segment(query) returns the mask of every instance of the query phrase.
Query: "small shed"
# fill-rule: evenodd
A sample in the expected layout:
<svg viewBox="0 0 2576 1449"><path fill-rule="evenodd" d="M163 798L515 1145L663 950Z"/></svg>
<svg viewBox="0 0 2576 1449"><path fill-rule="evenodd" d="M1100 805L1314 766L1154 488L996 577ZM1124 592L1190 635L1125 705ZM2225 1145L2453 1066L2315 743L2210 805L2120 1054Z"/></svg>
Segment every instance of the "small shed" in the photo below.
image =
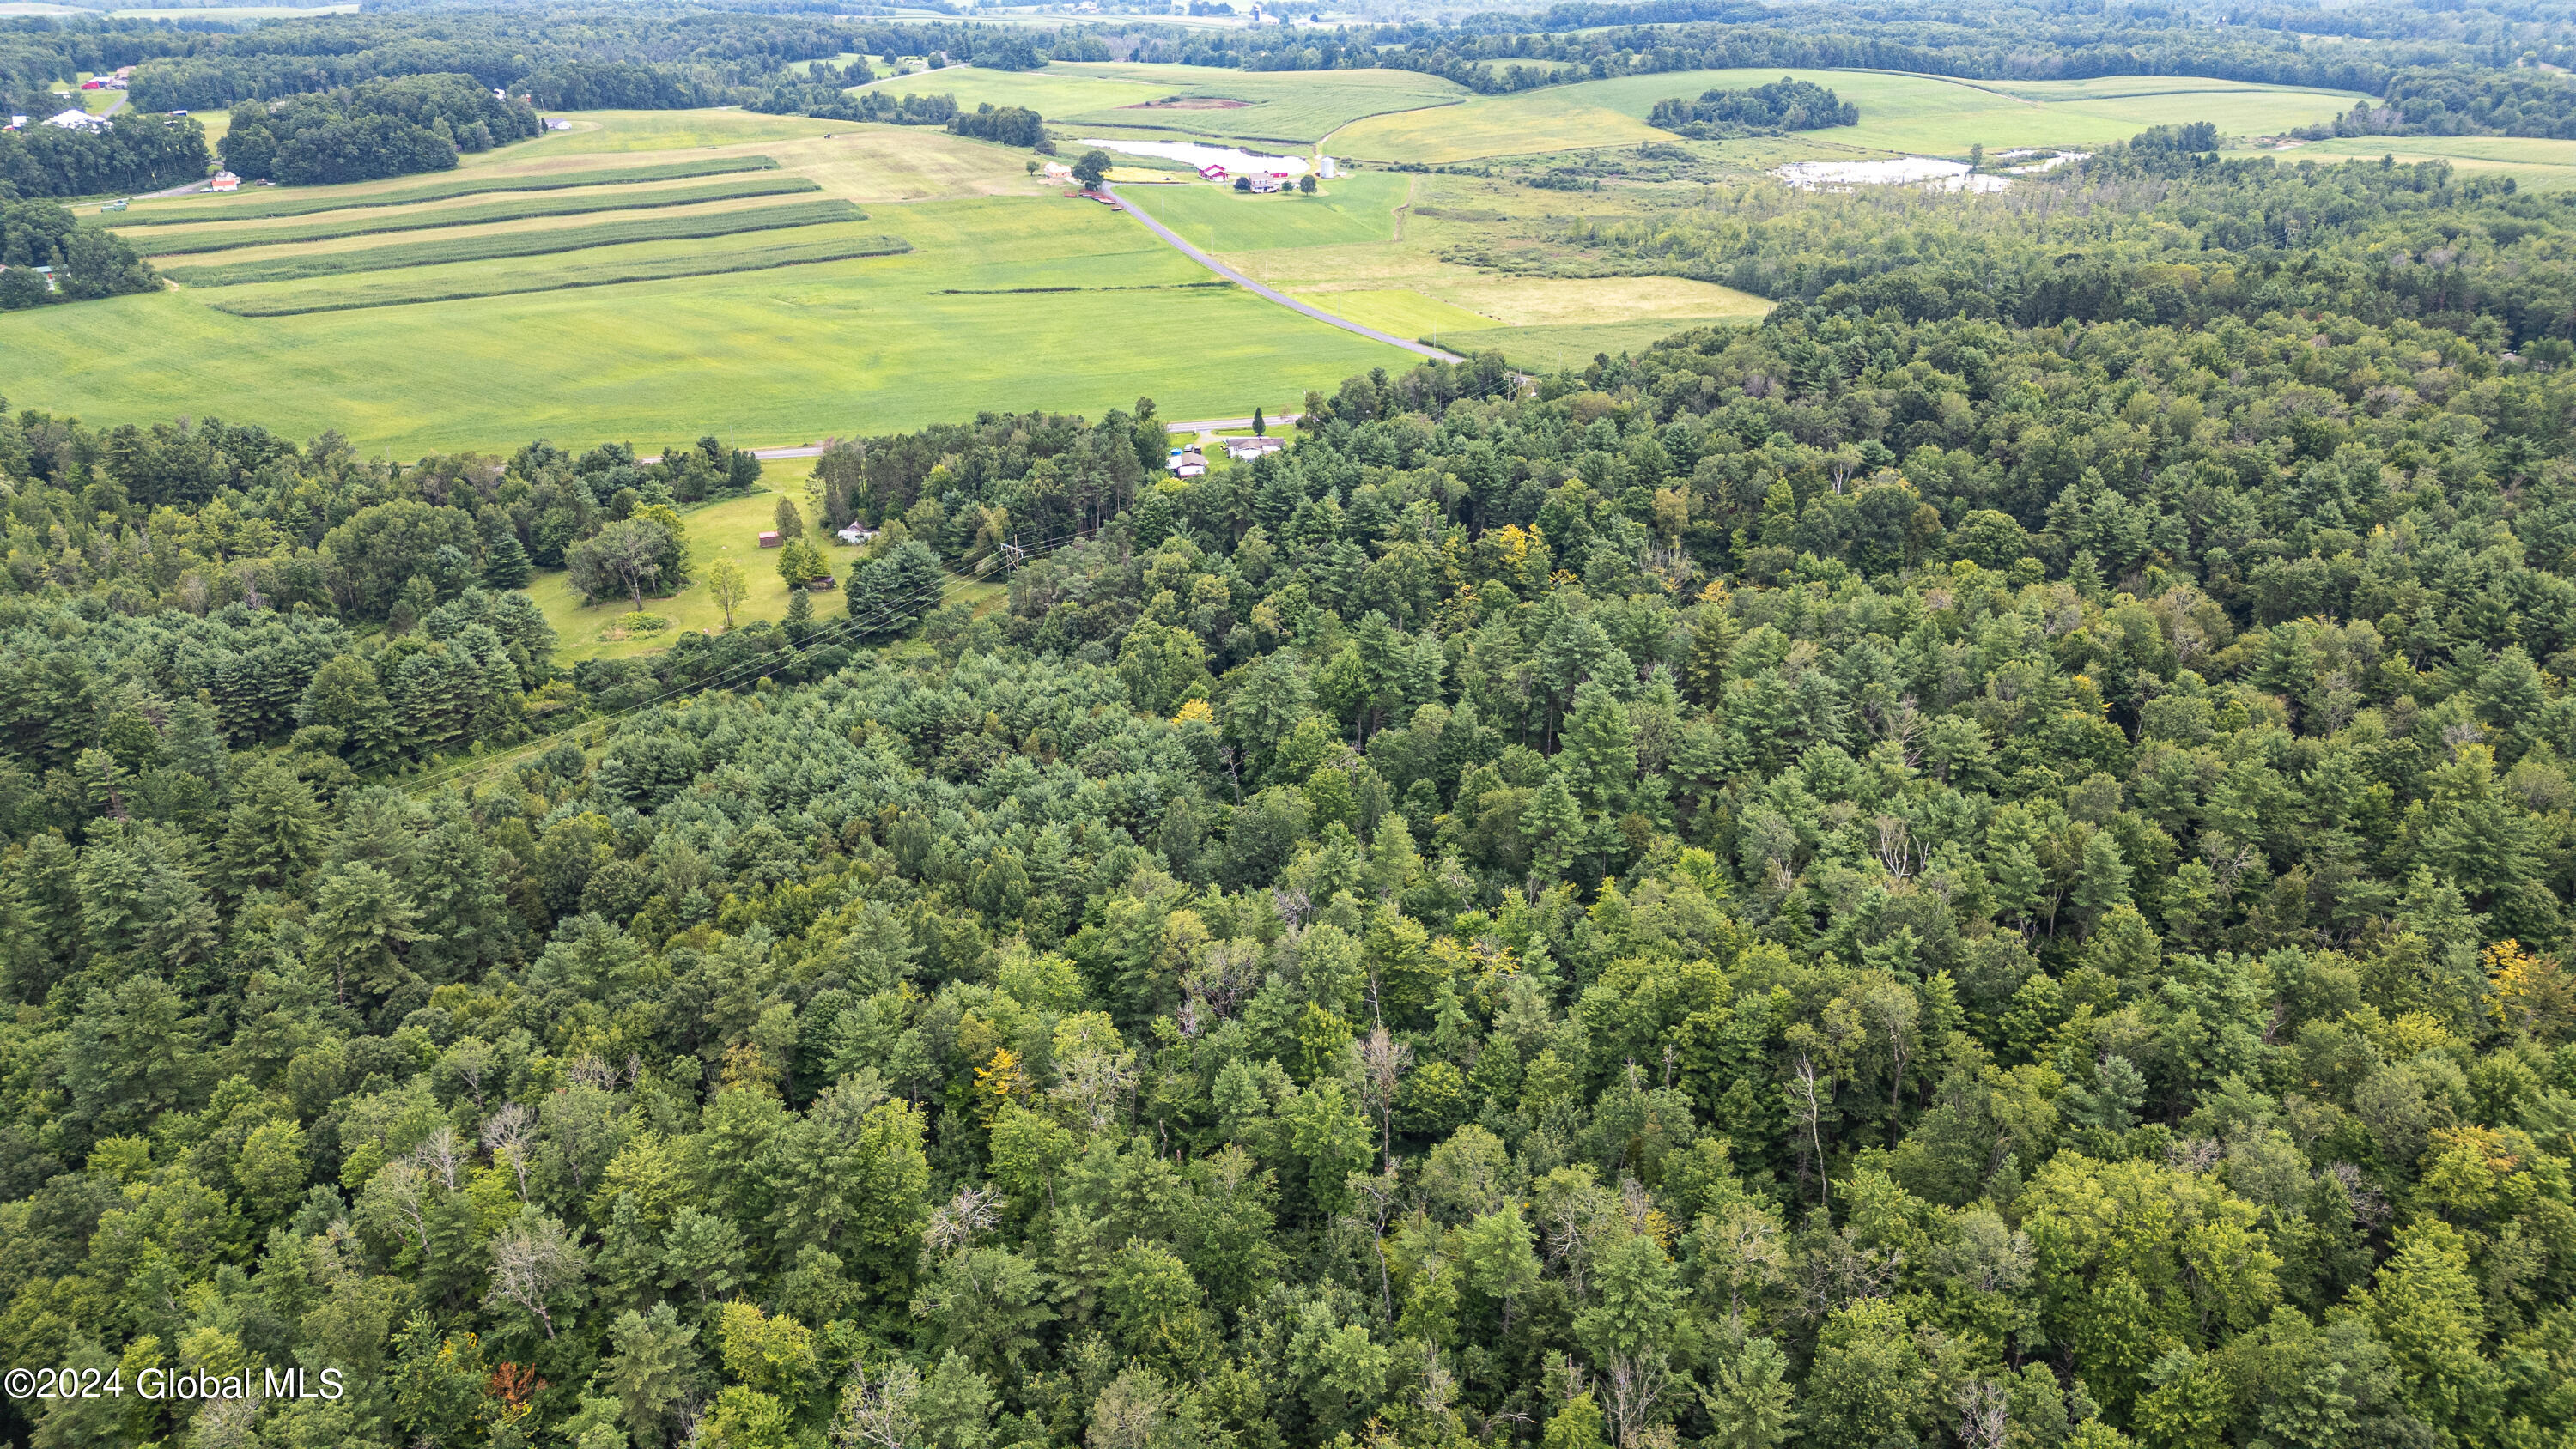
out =
<svg viewBox="0 0 2576 1449"><path fill-rule="evenodd" d="M758 546L763 549L777 548L782 546L783 542L780 534L775 531L763 531L758 536Z"/></svg>

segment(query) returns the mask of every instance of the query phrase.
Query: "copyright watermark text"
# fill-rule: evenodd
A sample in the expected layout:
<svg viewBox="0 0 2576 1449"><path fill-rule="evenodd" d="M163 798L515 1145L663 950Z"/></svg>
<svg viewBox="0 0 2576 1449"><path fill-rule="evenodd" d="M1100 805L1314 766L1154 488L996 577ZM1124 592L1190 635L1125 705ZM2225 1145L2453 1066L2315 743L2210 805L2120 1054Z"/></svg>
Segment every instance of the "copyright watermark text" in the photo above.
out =
<svg viewBox="0 0 2576 1449"><path fill-rule="evenodd" d="M130 1395L151 1402L187 1402L233 1400L339 1400L345 1393L343 1373L335 1367L312 1373L300 1368L245 1371L220 1375L209 1372L147 1368L128 1376L123 1369L15 1368L0 1374L0 1389L11 1400L112 1399Z"/></svg>

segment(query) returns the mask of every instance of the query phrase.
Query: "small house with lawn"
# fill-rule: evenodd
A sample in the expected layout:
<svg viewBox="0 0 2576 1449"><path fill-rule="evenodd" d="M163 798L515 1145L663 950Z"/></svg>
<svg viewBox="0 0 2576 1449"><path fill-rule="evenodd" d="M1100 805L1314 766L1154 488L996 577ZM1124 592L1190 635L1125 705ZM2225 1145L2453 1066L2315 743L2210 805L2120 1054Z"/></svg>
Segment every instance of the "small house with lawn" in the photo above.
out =
<svg viewBox="0 0 2576 1449"><path fill-rule="evenodd" d="M1274 437L1258 436L1246 438L1234 438L1226 440L1226 450L1229 458L1236 460L1254 459L1280 450L1283 446L1282 441Z"/></svg>
<svg viewBox="0 0 2576 1449"><path fill-rule="evenodd" d="M1176 477L1189 478L1203 476L1207 470L1203 454L1194 448L1182 452L1172 459L1169 465L1171 471Z"/></svg>
<svg viewBox="0 0 2576 1449"><path fill-rule="evenodd" d="M1277 194L1283 189L1284 182L1281 176L1265 172L1253 175L1250 179L1250 190L1257 194Z"/></svg>
<svg viewBox="0 0 2576 1449"><path fill-rule="evenodd" d="M1071 165L1059 162L1047 162L1042 168L1041 175L1046 184L1060 184L1069 183L1073 178Z"/></svg>
<svg viewBox="0 0 2576 1449"><path fill-rule="evenodd" d="M854 521L836 532L835 537L844 543L855 546L869 542L877 536L876 531Z"/></svg>
<svg viewBox="0 0 2576 1449"><path fill-rule="evenodd" d="M218 172L210 183L210 189L216 192L236 192L241 184L241 178L227 170Z"/></svg>

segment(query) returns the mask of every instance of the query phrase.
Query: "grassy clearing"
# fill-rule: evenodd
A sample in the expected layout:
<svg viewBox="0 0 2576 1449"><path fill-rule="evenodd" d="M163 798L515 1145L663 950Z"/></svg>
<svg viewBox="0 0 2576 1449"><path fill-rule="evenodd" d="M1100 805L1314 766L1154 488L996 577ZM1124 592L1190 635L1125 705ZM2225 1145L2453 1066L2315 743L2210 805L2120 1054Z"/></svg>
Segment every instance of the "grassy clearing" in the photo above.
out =
<svg viewBox="0 0 2576 1449"><path fill-rule="evenodd" d="M832 132L850 130L852 123L788 116L772 116L726 108L713 110L573 112L568 115L574 129L566 133L550 133L536 143L557 155L588 155L691 150L755 143L816 138Z"/></svg>
<svg viewBox="0 0 2576 1449"><path fill-rule="evenodd" d="M810 473L811 460L784 460L764 465L764 491L711 504L685 514L690 583L673 595L646 599L645 611L671 620L670 629L615 641L600 638L632 605L625 596L586 605L564 571L542 571L530 581L528 591L558 633L558 662L635 656L668 650L676 634L687 632L721 633L725 622L704 581L718 559L730 559L745 571L751 594L735 611L736 625L784 618L791 591L775 570L779 551L758 549L757 534L772 529L775 506L781 494L795 498L804 509L802 479ZM852 552L814 526L807 535L827 549L837 571ZM827 618L838 612L838 596L816 595L817 614Z"/></svg>
<svg viewBox="0 0 2576 1449"><path fill-rule="evenodd" d="M243 317L270 317L447 301L771 269L898 254L911 250L908 241L855 228L832 226L798 230L796 240L770 241L710 251L696 241L607 249L612 255L591 259L468 263L366 274L352 283L318 287L299 284L229 290L210 304L222 311Z"/></svg>
<svg viewBox="0 0 2576 1449"><path fill-rule="evenodd" d="M682 632L718 634L724 630L723 613L710 596L705 582L714 562L728 558L745 572L750 596L735 609L735 626L782 620L793 592L775 570L780 551L758 548L758 534L773 528L776 503L782 495L796 500L809 521L806 538L820 546L838 578L863 556L812 522L817 510L805 491L813 460L799 459L765 463L759 493L715 503L685 514L691 583L672 595L645 599L646 611L671 621L669 629L619 640L601 638L632 603L623 597L586 605L563 571L539 572L527 589L558 634L557 661L566 665L587 659L636 657L667 651ZM980 615L1007 604L1007 584L999 580L969 582L953 576L947 580L946 602L966 602ZM842 596L835 591L812 594L816 621L828 629L846 618Z"/></svg>
<svg viewBox="0 0 2576 1449"><path fill-rule="evenodd" d="M1212 232L1220 250L1241 251L1393 241L1397 229L1396 208L1404 204L1411 178L1398 173L1360 173L1328 183L1330 192L1313 196L1291 193L1264 195L1236 192L1228 187L1193 184L1122 194L1129 203L1146 210L1198 245L1209 246Z"/></svg>
<svg viewBox="0 0 2576 1449"><path fill-rule="evenodd" d="M335 428L361 446L405 457L465 447L504 451L545 435L568 447L626 438L651 443L720 429L748 448L915 426L954 417L961 397L995 409L1100 412L1150 394L1167 416L1235 416L1256 402L1273 411L1369 366L1402 366L1405 355L1232 289L1185 287L1208 276L1124 215L1047 195L939 200L872 212L876 225L913 243L908 254L767 270L391 307L245 319L208 304L248 293L175 290L87 303L76 333L39 311L0 314L0 354L9 357L12 403L103 419L186 415L252 417L293 437ZM1033 286L1158 288L1010 296L1000 290Z"/></svg>
<svg viewBox="0 0 2576 1449"><path fill-rule="evenodd" d="M612 211L639 211L719 201L820 191L819 184L803 176L759 175L667 190L643 192L578 190L567 194L544 193L470 206L369 209L323 222L278 227L232 226L167 234L156 232L142 239L153 255L197 254L254 247Z"/></svg>
<svg viewBox="0 0 2576 1449"><path fill-rule="evenodd" d="M1787 75L1828 86L1861 109L1860 124L1800 134L1808 146L1963 156L1973 144L1995 149L2025 145L2097 145L2125 138L2148 126L2208 118L2230 133L2269 133L2333 117L2359 98L2345 93L2284 87L2258 87L2184 77L2072 83L2053 93L1893 72L1738 69L1633 76L1474 99L1447 111L1397 114L1361 121L1332 136L1331 149L1363 158L1434 163L1620 145L1670 137L1643 124L1655 101L1711 89L1750 87Z"/></svg>
<svg viewBox="0 0 2576 1449"><path fill-rule="evenodd" d="M218 265L163 269L169 280L191 287L220 287L501 258L537 256L638 242L706 238L862 219L865 215L848 201L836 198L791 205L673 217L654 217L589 226L487 234Z"/></svg>
<svg viewBox="0 0 2576 1449"><path fill-rule="evenodd" d="M1311 144L1364 117L1457 106L1475 93L1444 79L1403 71L1248 72L1215 68L1094 64L1076 68L1088 73L1160 87L1156 95L1235 100L1246 104L1223 109L1135 108L1132 102L1067 115L1067 123L1126 126L1227 140L1264 140Z"/></svg>
<svg viewBox="0 0 2576 1449"><path fill-rule="evenodd" d="M2512 176L2523 189L2550 192L2576 188L2576 141L2540 138L2406 136L2341 138L2305 143L2287 151L2270 149L2237 153L2269 155L2287 165L2302 161L2375 163L2386 155L2402 165L2434 160L2446 161L2465 174Z"/></svg>
<svg viewBox="0 0 2576 1449"><path fill-rule="evenodd" d="M876 83L876 88L900 92L954 94L961 105L1022 105L1066 126L1126 129L1222 141L1260 140L1307 145L1362 117L1456 104L1474 93L1444 79L1399 71L1252 72L1221 68L1110 63L1057 63L1035 72L1005 72L957 68ZM1241 101L1239 106L1212 108L1161 107L1151 104L1171 98Z"/></svg>
<svg viewBox="0 0 2576 1449"><path fill-rule="evenodd" d="M214 205L137 203L145 209L118 215L111 223L118 228L238 221L300 216L345 209L419 204L477 194L501 192L536 192L664 181L777 168L777 160L766 156L724 156L632 167L560 171L519 176L475 176L389 190L362 188L298 188L235 194L240 200Z"/></svg>
<svg viewBox="0 0 2576 1449"><path fill-rule="evenodd" d="M1451 334L1492 328L1494 319L1406 288L1304 293L1302 299L1344 318L1398 336L1419 338L1436 334Z"/></svg>
<svg viewBox="0 0 2576 1449"><path fill-rule="evenodd" d="M968 111L983 103L1034 108L1051 121L1080 112L1149 102L1174 92L1174 87L1087 73L1097 68L1055 63L1035 72L1010 72L969 67L948 67L938 71L882 79L862 88L886 91L890 96L951 94Z"/></svg>

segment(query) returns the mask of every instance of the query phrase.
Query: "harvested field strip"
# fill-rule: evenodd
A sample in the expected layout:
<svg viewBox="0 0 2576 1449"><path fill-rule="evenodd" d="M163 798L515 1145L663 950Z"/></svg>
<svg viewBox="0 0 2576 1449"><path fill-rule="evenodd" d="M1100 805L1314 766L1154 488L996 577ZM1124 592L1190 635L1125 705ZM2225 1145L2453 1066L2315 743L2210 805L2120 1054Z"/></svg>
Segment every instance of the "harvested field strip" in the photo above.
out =
<svg viewBox="0 0 2576 1449"><path fill-rule="evenodd" d="M362 207L403 205L484 193L542 191L671 180L778 168L778 161L766 156L714 157L653 165L508 176L458 178L420 187L361 195L330 189L317 196L294 191L242 205L151 210L117 214L111 223L119 228L285 217Z"/></svg>
<svg viewBox="0 0 2576 1449"><path fill-rule="evenodd" d="M541 195L436 211L402 209L290 227L230 229L145 243L152 255L187 255L260 246L455 227L497 222L608 211L642 211L714 201L820 191L820 184L801 176L776 175L748 177L664 191L641 193L594 193L587 190L566 195Z"/></svg>
<svg viewBox="0 0 2576 1449"><path fill-rule="evenodd" d="M790 243L693 256L576 262L518 275L444 281L417 275L377 278L369 283L335 287L308 287L272 297L218 299L212 305L219 310L244 317L271 317L394 306L771 269L909 252L911 244L892 235Z"/></svg>
<svg viewBox="0 0 2576 1449"><path fill-rule="evenodd" d="M186 286L217 287L479 260L543 255L637 242L703 238L864 219L864 213L846 200L830 199L760 209L406 243L356 250L233 264L164 269L163 275Z"/></svg>

